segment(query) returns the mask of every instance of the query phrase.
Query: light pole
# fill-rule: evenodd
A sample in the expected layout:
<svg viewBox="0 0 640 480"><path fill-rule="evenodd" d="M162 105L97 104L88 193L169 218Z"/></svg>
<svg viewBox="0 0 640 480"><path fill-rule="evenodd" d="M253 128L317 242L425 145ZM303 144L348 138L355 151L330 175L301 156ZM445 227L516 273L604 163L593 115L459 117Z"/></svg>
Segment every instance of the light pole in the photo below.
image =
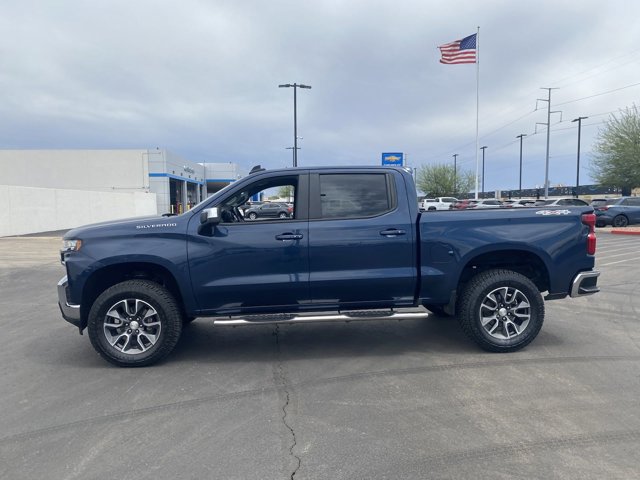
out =
<svg viewBox="0 0 640 480"><path fill-rule="evenodd" d="M580 150L581 128L581 120L589 118L581 116L571 121L574 122L578 121L578 135L577 158L577 162L576 185L576 192L575 194L577 198L579 194L579 184L580 162Z"/></svg>
<svg viewBox="0 0 640 480"><path fill-rule="evenodd" d="M528 135L524 134L519 135L515 137L520 139L520 165L519 182L519 186L520 198L522 198L522 157L523 141L523 137Z"/></svg>
<svg viewBox="0 0 640 480"><path fill-rule="evenodd" d="M293 83L295 84L283 84L279 85L279 88L294 88L294 136L293 159L293 167L297 167L297 149L298 151L297 142L297 88L310 89L313 87L307 85Z"/></svg>
<svg viewBox="0 0 640 480"><path fill-rule="evenodd" d="M480 149L482 150L482 195L484 199L484 193L485 189L484 185L485 175L485 149L489 147L483 145Z"/></svg>
<svg viewBox="0 0 640 480"><path fill-rule="evenodd" d="M292 150L293 162L294 167L296 163L295 153L293 153L297 148L299 151L300 147L285 147L286 149L291 150Z"/></svg>
<svg viewBox="0 0 640 480"><path fill-rule="evenodd" d="M453 191L454 196L456 193L457 172L457 158L458 154L453 154L454 162L454 174Z"/></svg>

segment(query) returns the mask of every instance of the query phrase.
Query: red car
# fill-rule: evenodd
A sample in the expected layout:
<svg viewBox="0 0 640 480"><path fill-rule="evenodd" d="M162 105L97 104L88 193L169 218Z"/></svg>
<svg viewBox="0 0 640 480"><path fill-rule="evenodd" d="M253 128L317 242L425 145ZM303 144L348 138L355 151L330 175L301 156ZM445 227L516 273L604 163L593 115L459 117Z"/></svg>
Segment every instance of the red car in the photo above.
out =
<svg viewBox="0 0 640 480"><path fill-rule="evenodd" d="M450 205L450 209L459 209L457 210L464 209L472 208L476 205L477 201L472 199L467 199L463 200L459 200L451 204Z"/></svg>

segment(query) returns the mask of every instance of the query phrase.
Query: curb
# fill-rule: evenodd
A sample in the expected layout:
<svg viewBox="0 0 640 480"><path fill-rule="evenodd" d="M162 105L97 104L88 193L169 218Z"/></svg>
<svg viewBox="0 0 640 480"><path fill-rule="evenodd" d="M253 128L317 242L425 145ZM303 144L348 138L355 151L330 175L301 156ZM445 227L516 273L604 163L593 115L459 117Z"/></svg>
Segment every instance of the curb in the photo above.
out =
<svg viewBox="0 0 640 480"><path fill-rule="evenodd" d="M615 230L615 229L610 231L611 234L630 235L640 235L640 231L636 231L620 230Z"/></svg>

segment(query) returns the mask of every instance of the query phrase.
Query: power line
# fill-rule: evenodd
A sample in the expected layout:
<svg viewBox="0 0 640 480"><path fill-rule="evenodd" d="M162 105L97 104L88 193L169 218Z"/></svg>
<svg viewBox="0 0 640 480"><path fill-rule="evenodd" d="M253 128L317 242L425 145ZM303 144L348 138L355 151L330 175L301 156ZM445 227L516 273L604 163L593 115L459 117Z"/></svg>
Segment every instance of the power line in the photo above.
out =
<svg viewBox="0 0 640 480"><path fill-rule="evenodd" d="M583 100L600 96L619 91L636 86L640 85L640 82L633 84L607 91L592 95L572 100L556 104L556 106L559 106L568 104Z"/></svg>
<svg viewBox="0 0 640 480"><path fill-rule="evenodd" d="M637 53L640 52L640 48L635 50L619 55L595 66L582 71L563 78L555 82L552 82L552 84L557 85L567 80L599 68L608 64ZM605 73L611 70L626 65L622 64L612 68L596 74L592 75L593 76L603 73ZM571 85L571 83L568 83L563 86ZM586 80L585 79L579 80L581 81ZM572 82L575 83L580 83L578 82ZM588 78L592 77L587 77Z"/></svg>

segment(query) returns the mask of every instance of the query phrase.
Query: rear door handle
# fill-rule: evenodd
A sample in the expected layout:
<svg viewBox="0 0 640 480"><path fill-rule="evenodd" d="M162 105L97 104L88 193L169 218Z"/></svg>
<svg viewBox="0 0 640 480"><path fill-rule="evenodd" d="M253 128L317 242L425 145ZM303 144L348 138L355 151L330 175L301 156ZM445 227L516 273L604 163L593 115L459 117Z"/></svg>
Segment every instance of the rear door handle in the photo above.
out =
<svg viewBox="0 0 640 480"><path fill-rule="evenodd" d="M388 237L393 237L407 234L405 230L396 229L394 228L389 228L391 229L387 229L380 232L380 235Z"/></svg>
<svg viewBox="0 0 640 480"><path fill-rule="evenodd" d="M282 234L276 235L274 239L283 241L287 240L299 240L303 238L303 235L301 234L288 233L284 233Z"/></svg>

